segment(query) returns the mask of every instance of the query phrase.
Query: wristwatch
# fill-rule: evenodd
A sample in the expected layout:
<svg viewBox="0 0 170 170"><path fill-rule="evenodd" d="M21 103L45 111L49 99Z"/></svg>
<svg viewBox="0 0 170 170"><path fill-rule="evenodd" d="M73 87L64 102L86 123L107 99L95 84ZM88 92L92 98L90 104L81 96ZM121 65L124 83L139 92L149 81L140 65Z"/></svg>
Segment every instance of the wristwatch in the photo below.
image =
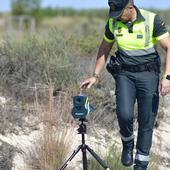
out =
<svg viewBox="0 0 170 170"><path fill-rule="evenodd" d="M162 77L168 80L170 80L170 75L165 75Z"/></svg>
<svg viewBox="0 0 170 170"><path fill-rule="evenodd" d="M93 77L97 78L95 79L100 79L100 78L99 74L93 73Z"/></svg>

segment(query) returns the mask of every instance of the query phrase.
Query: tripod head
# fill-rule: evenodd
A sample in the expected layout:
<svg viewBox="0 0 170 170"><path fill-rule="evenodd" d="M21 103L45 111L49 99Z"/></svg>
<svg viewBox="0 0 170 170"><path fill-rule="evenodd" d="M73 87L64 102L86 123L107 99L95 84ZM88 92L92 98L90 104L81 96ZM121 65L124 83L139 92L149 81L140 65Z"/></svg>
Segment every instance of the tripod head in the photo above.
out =
<svg viewBox="0 0 170 170"><path fill-rule="evenodd" d="M86 126L87 125L83 123L88 121L86 120L88 119L82 118L81 118L78 120L82 122L79 124L79 128L77 130L79 135L80 134L86 134L86 128L87 130Z"/></svg>

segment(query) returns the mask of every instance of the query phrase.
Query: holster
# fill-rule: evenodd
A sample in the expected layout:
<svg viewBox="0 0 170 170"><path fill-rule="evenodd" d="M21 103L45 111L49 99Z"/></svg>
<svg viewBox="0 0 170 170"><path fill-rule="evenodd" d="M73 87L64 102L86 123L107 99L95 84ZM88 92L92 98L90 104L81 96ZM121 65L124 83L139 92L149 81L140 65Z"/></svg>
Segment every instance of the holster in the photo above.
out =
<svg viewBox="0 0 170 170"><path fill-rule="evenodd" d="M106 66L107 71L113 76L118 75L116 74L120 73L121 69L121 65L116 61L116 57L115 56L111 56L109 61L107 65Z"/></svg>

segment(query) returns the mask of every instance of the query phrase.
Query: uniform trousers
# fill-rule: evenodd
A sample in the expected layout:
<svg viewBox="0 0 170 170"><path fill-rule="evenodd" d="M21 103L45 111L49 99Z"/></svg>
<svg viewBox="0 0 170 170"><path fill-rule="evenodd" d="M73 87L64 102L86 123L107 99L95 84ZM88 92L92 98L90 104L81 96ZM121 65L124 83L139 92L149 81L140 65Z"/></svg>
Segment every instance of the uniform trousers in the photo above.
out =
<svg viewBox="0 0 170 170"><path fill-rule="evenodd" d="M147 166L149 162L149 154L152 143L152 137L154 124L157 113L159 102L159 73L154 71L132 72L126 71L122 71L115 76L116 90L116 105L117 103L116 112L120 129L120 133L122 138L122 140L129 141L133 140L133 134L134 110L135 102L137 102L137 110L138 132L136 146L136 151L135 164L141 166Z"/></svg>

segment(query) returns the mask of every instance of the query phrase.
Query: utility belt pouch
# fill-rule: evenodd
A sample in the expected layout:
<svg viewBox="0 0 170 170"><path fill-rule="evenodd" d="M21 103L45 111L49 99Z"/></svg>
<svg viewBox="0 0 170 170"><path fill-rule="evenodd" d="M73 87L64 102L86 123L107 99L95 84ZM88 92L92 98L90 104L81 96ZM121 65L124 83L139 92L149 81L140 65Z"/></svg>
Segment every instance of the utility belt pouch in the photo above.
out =
<svg viewBox="0 0 170 170"><path fill-rule="evenodd" d="M120 73L121 69L121 65L116 61L116 57L115 56L111 56L109 61L107 65L106 66L107 71L113 76L118 75L116 74Z"/></svg>

